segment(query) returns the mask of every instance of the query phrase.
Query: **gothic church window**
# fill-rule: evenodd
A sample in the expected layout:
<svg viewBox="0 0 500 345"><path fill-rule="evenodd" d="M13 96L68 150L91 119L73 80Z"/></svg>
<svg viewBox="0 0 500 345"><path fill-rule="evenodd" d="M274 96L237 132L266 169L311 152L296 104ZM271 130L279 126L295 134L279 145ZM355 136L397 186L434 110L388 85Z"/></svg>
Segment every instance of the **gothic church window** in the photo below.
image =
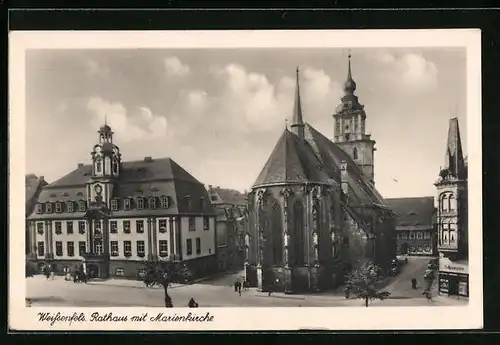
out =
<svg viewBox="0 0 500 345"><path fill-rule="evenodd" d="M304 210L303 205L299 200L293 205L294 224L293 228L294 230L292 239L293 247L292 254L296 265L304 265Z"/></svg>
<svg viewBox="0 0 500 345"><path fill-rule="evenodd" d="M277 202L272 205L271 216L271 223L272 251L272 255L273 259L272 261L273 265L281 265L283 261L283 235L282 222L281 207Z"/></svg>

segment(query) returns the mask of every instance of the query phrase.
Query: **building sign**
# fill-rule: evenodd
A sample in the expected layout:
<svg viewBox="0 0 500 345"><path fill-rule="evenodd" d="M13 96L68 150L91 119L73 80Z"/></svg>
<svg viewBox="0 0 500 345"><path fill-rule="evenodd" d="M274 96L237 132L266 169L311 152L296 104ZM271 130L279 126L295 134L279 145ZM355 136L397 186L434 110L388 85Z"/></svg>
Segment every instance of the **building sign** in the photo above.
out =
<svg viewBox="0 0 500 345"><path fill-rule="evenodd" d="M469 272L468 263L463 261L459 262L454 262L446 258L440 258L439 261L439 271L441 272L445 272L461 274L468 274Z"/></svg>

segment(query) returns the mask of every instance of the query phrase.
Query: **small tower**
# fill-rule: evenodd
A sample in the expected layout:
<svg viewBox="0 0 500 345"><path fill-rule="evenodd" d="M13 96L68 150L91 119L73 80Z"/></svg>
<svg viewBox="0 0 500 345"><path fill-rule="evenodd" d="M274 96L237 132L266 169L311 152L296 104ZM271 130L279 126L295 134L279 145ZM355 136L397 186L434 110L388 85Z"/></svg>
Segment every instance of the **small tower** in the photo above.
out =
<svg viewBox="0 0 500 345"><path fill-rule="evenodd" d="M300 139L304 139L304 126L302 115L302 109L300 95L300 86L299 73L299 69L297 66L296 73L296 86L295 101L293 110L293 114L291 128L291 132L297 135Z"/></svg>
<svg viewBox="0 0 500 345"><path fill-rule="evenodd" d="M356 83L352 77L351 66L351 55L349 52L348 61L348 69L347 78L344 84L344 95L341 99L341 104L337 106L333 115L334 121L334 142L340 147L354 160L365 176L374 185L374 160L375 144L370 135L365 133L365 128L366 114L363 105L359 103L358 98L354 93L356 89Z"/></svg>
<svg viewBox="0 0 500 345"><path fill-rule="evenodd" d="M94 147L91 153L92 159L92 173L91 180L88 184L87 195L90 203L98 199L105 202L109 206L109 201L112 194L113 184L116 178L118 178L120 173L121 157L119 147L113 144L113 135L114 133L105 120L105 124L100 127L98 131L98 143Z"/></svg>
<svg viewBox="0 0 500 345"><path fill-rule="evenodd" d="M438 180L435 184L437 191L435 198L435 202L437 211L438 241L437 247L439 252L453 260L462 259L466 257L467 253L467 234L468 230L467 221L467 204L468 200L467 189L467 165L463 155L458 121L457 117L450 119L446 149L445 154L444 166L440 171Z"/></svg>

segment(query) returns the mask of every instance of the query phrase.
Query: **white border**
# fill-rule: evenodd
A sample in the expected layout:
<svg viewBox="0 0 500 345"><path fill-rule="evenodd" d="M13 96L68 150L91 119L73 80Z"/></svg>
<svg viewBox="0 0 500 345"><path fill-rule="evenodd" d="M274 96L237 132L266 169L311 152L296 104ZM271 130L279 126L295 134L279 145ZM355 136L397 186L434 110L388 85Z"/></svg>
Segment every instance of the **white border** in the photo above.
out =
<svg viewBox="0 0 500 345"><path fill-rule="evenodd" d="M9 110L10 160L9 189L10 193L9 266L9 325L11 329L22 330L227 330L296 330L301 328L343 330L370 329L464 329L479 328L483 327L482 262L482 169L481 136L481 32L477 29L447 30L339 30L267 31L152 31L30 32L15 31L10 33L9 77L10 105ZM212 323L157 323L153 324L113 323L58 323L51 327L38 321L37 311L52 312L59 311L67 313L93 311L129 314L148 311L150 315L166 309L133 308L25 308L24 245L25 238L24 225L25 195L24 191L25 157L25 50L32 49L193 48L275 48L279 47L311 48L344 47L465 47L467 56L467 148L469 164L469 230L470 299L467 306L453 307L396 307L358 308L354 307L294 308L245 308L244 313L238 308L225 308L197 309L197 315L208 311L215 316ZM180 314L186 310L173 309Z"/></svg>

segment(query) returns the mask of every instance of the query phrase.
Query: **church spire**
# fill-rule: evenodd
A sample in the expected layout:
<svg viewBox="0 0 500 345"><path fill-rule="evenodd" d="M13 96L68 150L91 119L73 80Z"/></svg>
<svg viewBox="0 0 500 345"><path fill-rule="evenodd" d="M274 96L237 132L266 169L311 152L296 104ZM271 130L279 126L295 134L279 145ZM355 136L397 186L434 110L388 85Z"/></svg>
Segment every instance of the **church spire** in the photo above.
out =
<svg viewBox="0 0 500 345"><path fill-rule="evenodd" d="M351 66L351 54L349 51L348 60L348 73L347 78L344 84L344 92L347 94L354 94L354 92L356 89L356 84L352 77Z"/></svg>
<svg viewBox="0 0 500 345"><path fill-rule="evenodd" d="M448 174L455 178L460 179L464 179L465 169L465 162L462 149L461 142L458 119L455 117L451 119L450 118L446 149L445 160L445 164L444 168L447 170Z"/></svg>
<svg viewBox="0 0 500 345"><path fill-rule="evenodd" d="M299 69L297 66L296 71L296 86L295 101L293 110L293 114L291 128L293 133L300 137L298 138L304 139L304 125L302 115L302 109L300 95L300 86L299 73Z"/></svg>

